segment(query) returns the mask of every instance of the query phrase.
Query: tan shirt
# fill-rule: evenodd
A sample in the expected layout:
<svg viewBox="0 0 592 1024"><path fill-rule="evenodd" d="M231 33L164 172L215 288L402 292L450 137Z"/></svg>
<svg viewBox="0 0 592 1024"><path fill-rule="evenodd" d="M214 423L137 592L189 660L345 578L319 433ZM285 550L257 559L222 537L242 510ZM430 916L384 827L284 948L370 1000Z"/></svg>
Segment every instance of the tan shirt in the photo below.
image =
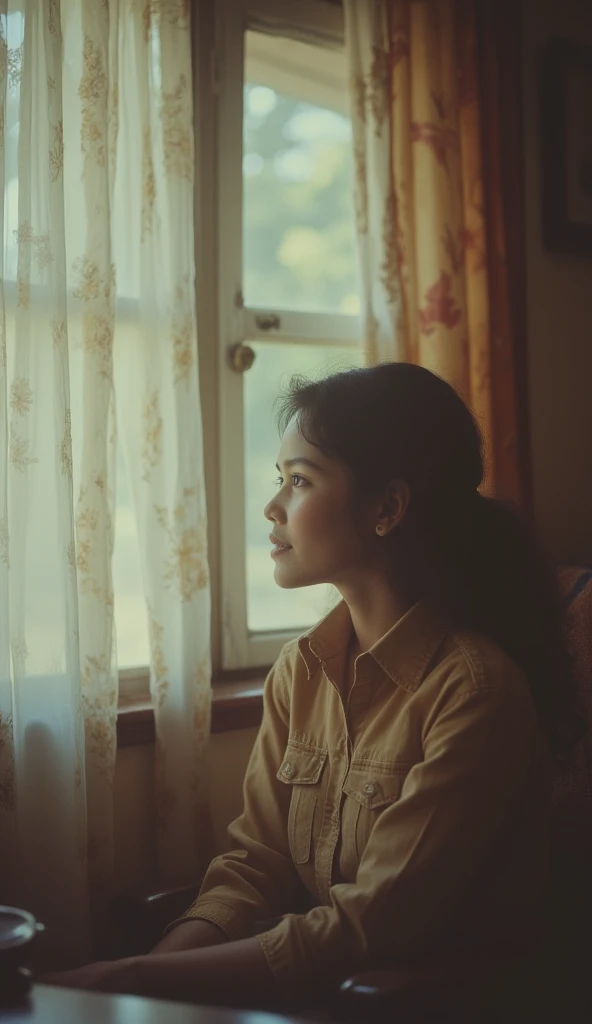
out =
<svg viewBox="0 0 592 1024"><path fill-rule="evenodd" d="M345 702L342 696L352 625L348 607L343 601L310 632L284 647L265 684L263 720L244 779L244 812L228 829L234 849L213 860L189 916L214 922L231 940L257 934L268 963L283 989L297 997L333 986L352 973L385 965L399 972L401 988L459 970L461 977L484 956L489 959L532 945L540 933L544 892L549 870L548 842L552 763L526 679L516 665L492 642L482 636L452 632L444 620L420 602L355 663L355 678Z"/></svg>

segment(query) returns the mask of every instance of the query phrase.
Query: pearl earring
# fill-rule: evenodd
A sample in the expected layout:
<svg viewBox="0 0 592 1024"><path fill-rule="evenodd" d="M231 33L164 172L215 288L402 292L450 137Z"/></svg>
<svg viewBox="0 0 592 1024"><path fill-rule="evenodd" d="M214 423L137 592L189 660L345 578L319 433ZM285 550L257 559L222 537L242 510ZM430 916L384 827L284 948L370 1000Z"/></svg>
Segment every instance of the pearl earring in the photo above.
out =
<svg viewBox="0 0 592 1024"><path fill-rule="evenodd" d="M376 528L376 533L380 535L382 535L384 532L384 527L380 525L379 524Z"/></svg>

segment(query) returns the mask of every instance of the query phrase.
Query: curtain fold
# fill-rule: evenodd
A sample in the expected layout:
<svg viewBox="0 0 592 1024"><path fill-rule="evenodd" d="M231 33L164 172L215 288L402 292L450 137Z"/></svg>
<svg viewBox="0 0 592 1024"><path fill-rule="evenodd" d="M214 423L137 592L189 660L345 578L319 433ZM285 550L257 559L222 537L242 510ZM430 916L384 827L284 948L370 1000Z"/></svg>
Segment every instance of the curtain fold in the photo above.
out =
<svg viewBox="0 0 592 1024"><path fill-rule="evenodd" d="M476 18L480 93L481 97L486 211L488 230L488 270L491 299L491 332L493 341L492 384L495 435L493 444L501 490L518 498L528 518L533 519L530 453L530 433L528 413L526 295L522 88L522 7L508 0L478 4Z"/></svg>
<svg viewBox="0 0 592 1024"><path fill-rule="evenodd" d="M118 681L112 569L118 486L132 487L138 528L150 639L150 674L157 735L155 785L158 860L163 877L193 876L211 854L205 761L210 709L209 590L194 295L192 82L189 7L178 0L125 0L80 4L75 0L0 0L0 215L2 219L0 425L0 902L27 907L46 924L42 966L64 967L109 954L108 902L113 890L114 852L113 807ZM119 445L127 457L127 480L116 480Z"/></svg>
<svg viewBox="0 0 592 1024"><path fill-rule="evenodd" d="M483 432L487 470L485 490L527 504L529 494L525 405L524 326L512 278L523 264L521 197L512 176L521 177L521 142L516 113L507 114L505 103L519 82L519 48L512 39L519 26L519 10L488 0L345 0L344 7L356 167L357 217L368 362L397 359L419 363L447 378L471 406ZM505 130L508 117L513 129L508 137ZM519 108L519 90L513 104Z"/></svg>
<svg viewBox="0 0 592 1024"><path fill-rule="evenodd" d="M138 119L127 119L125 133L121 133L118 160L143 185L134 196L121 188L116 197L116 219L125 218L131 230L124 241L128 251L136 253L136 266L126 289L139 311L135 326L129 317L117 337L116 366L119 426L138 520L142 567L148 611L151 660L150 684L156 722L156 840L159 868L167 878L193 878L210 862L212 851L208 805L206 755L209 734L211 689L209 573L196 338L193 211L194 167L192 76L188 5L170 4L136 6L122 70L121 95L138 110Z"/></svg>
<svg viewBox="0 0 592 1024"><path fill-rule="evenodd" d="M82 163L80 207L83 249L72 253L73 288L71 308L80 324L78 380L82 401L75 420L76 435L80 438L79 477L76 499L76 532L81 680L85 733L88 864L93 901L100 906L108 895L114 855L112 809L112 795L116 753L116 730L118 687L114 627L114 600L111 568L114 542L116 426L114 412L113 346L115 326L116 287L114 242L111 231L117 118L118 3L80 5L80 41L82 45L82 71L78 86ZM79 30L77 21L71 25L72 33ZM67 2L63 2L65 15L70 13Z"/></svg>
<svg viewBox="0 0 592 1024"><path fill-rule="evenodd" d="M3 497L2 596L3 671L0 686L0 902L28 907L47 924L48 964L81 959L91 954L89 900L87 880L84 742L75 551L67 310L67 261L64 232L62 47L58 7L50 3L29 2L23 6L4 3L0 18L0 76L3 84L2 135L3 298L4 326L1 386L7 423L0 455Z"/></svg>

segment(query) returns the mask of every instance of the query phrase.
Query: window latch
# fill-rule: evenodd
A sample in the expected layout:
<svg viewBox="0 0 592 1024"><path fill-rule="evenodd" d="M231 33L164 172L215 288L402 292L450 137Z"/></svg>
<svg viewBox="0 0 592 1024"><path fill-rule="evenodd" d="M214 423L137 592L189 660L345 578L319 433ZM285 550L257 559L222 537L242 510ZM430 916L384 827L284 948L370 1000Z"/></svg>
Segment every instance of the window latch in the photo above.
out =
<svg viewBox="0 0 592 1024"><path fill-rule="evenodd" d="M228 354L231 368L234 372L242 374L249 370L253 364L256 355L253 349L242 342L240 342L229 347Z"/></svg>
<svg viewBox="0 0 592 1024"><path fill-rule="evenodd" d="M280 317L275 314L263 314L254 316L256 325L260 330L267 331L274 329L274 330L278 330L281 325Z"/></svg>

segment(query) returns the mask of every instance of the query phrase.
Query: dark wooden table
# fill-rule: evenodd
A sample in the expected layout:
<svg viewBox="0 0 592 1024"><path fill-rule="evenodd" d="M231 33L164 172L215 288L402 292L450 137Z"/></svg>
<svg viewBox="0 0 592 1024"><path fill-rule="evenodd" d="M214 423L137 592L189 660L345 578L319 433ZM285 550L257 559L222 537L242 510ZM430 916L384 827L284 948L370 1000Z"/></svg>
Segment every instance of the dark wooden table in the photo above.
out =
<svg viewBox="0 0 592 1024"><path fill-rule="evenodd" d="M20 1007L2 1008L0 1002L0 1024L296 1024L297 1018L289 1018L273 1014L251 1011L226 1010L175 1003L126 995L113 995L41 985L34 985L27 1003Z"/></svg>

